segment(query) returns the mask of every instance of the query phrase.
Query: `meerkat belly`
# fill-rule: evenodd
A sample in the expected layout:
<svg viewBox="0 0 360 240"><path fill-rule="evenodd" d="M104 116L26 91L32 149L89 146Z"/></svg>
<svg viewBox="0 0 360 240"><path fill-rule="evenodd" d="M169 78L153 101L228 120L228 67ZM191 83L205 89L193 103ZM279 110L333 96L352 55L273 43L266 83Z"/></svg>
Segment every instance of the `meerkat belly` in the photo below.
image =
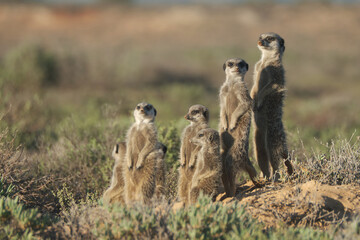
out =
<svg viewBox="0 0 360 240"><path fill-rule="evenodd" d="M265 108L268 121L276 121L281 120L282 116L282 111L284 95L281 93L277 93L279 94L272 94L270 97L269 95L265 104L269 106Z"/></svg>
<svg viewBox="0 0 360 240"><path fill-rule="evenodd" d="M138 158L139 154L143 148L144 147L145 137L141 132L137 131L135 132L134 133L132 148L132 155L135 162L134 163L135 165Z"/></svg>
<svg viewBox="0 0 360 240"><path fill-rule="evenodd" d="M239 103L238 99L234 91L229 91L226 98L226 114L228 118L228 121L230 121L233 113L237 107Z"/></svg>

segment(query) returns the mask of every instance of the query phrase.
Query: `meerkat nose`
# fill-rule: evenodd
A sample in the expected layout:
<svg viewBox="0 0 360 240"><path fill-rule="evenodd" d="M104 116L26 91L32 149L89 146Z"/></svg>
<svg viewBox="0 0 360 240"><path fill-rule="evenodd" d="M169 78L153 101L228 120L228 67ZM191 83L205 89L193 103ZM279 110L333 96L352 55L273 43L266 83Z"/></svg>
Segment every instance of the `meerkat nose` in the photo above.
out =
<svg viewBox="0 0 360 240"><path fill-rule="evenodd" d="M259 40L258 43L259 46L263 46L262 41Z"/></svg>
<svg viewBox="0 0 360 240"><path fill-rule="evenodd" d="M183 117L187 120L189 120L189 115L187 114Z"/></svg>

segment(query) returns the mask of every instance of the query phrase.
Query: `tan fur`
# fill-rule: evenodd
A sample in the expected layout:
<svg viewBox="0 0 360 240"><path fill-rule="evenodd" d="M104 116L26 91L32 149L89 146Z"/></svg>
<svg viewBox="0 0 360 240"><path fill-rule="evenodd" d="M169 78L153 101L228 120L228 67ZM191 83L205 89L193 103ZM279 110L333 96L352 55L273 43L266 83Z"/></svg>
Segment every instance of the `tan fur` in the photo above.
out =
<svg viewBox="0 0 360 240"><path fill-rule="evenodd" d="M254 74L254 83L251 92L251 97L255 100L254 113L254 153L261 170L266 178L270 178L269 162L273 170L273 176L278 179L278 176L274 176L279 167L280 161L284 159L290 176L294 170L288 158L289 156L286 141L286 136L282 121L282 113L283 102L285 95L285 82L284 69L282 63L282 56L285 49L284 40L278 35L274 33L266 33L260 35L258 46L262 53L262 57L256 64Z"/></svg>
<svg viewBox="0 0 360 240"><path fill-rule="evenodd" d="M222 165L220 157L220 139L218 131L208 128L199 131L195 137L190 140L201 148L197 154L196 169L192 180L189 195L189 200L192 204L196 202L201 192L206 195L208 195L211 197L215 197L219 193L218 189L221 182L222 169Z"/></svg>
<svg viewBox="0 0 360 240"><path fill-rule="evenodd" d="M153 196L155 188L157 157L160 152L156 149L157 141L157 131L154 123L156 111L151 104L141 103L137 105L134 111L135 122L128 131L127 136L126 164L127 168L124 169L124 173L125 185L124 189L125 203L128 205L138 202L148 204Z"/></svg>
<svg viewBox="0 0 360 240"><path fill-rule="evenodd" d="M165 163L165 156L167 151L167 147L161 143L159 142L157 147L158 151L158 154L156 164L156 177L155 181L156 181L155 189L154 193L156 198L159 199L160 199L164 196L165 192L165 174L166 170Z"/></svg>
<svg viewBox="0 0 360 240"><path fill-rule="evenodd" d="M252 100L249 95L247 88L244 82L244 77L248 69L248 65L244 60L237 58L233 59L228 59L224 65L224 69L226 76L226 80L220 90L219 99L220 97L220 123L219 128L221 144L221 155L223 166L223 172L222 179L226 193L230 196L234 196L236 191L235 178L239 170L245 170L249 175L254 184L259 186L256 180L256 171L249 159L248 152L249 143L248 142L252 111Z"/></svg>
<svg viewBox="0 0 360 240"><path fill-rule="evenodd" d="M118 202L120 203L124 203L124 198L123 196L124 192L124 188L123 167L125 166L125 162L126 144L125 142L121 142L117 144L114 147L112 154L115 160L115 163L113 169L113 174L111 179L111 183L110 187L106 190L103 196L103 199L104 203L114 203Z"/></svg>
<svg viewBox="0 0 360 240"><path fill-rule="evenodd" d="M205 106L201 105L194 105L189 108L189 112L185 115L185 119L189 120L190 124L183 130L181 142L180 155L179 179L178 188L178 195L181 201L188 205L189 199L189 191L191 186L192 178L196 168L196 157L200 147L190 142L191 139L196 135L199 130L203 129L208 128L209 115L209 111Z"/></svg>

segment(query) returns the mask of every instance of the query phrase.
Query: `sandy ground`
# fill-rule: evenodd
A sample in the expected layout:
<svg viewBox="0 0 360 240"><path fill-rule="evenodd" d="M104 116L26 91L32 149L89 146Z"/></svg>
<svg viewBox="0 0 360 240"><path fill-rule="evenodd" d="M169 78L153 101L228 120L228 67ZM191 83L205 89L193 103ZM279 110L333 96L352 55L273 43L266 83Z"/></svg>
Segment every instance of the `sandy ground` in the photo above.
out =
<svg viewBox="0 0 360 240"><path fill-rule="evenodd" d="M358 187L349 185L333 186L321 184L315 181L310 181L303 184L291 184L275 183L269 184L262 188L255 188L250 181L237 187L239 192L235 198L225 198L223 193L217 197L217 201L222 201L225 205L235 201L239 201L240 205L245 206L246 210L255 218L269 227L273 227L279 224L284 223L291 226L313 226L325 228L331 224L339 222L347 218L360 213L360 190Z"/></svg>

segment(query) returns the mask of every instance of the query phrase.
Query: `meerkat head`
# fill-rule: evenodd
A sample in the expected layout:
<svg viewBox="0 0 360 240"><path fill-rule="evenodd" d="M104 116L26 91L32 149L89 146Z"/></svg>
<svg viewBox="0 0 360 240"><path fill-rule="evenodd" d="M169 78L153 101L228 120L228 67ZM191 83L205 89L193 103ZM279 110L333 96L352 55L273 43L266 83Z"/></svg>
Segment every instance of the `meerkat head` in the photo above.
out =
<svg viewBox="0 0 360 240"><path fill-rule="evenodd" d="M284 39L277 34L275 33L264 33L260 35L258 42L258 47L263 53L267 52L271 52L280 53L281 56L285 50Z"/></svg>
<svg viewBox="0 0 360 240"><path fill-rule="evenodd" d="M209 112L208 108L202 105L198 104L190 107L188 113L183 117L193 123L202 122L206 122L206 124L209 120Z"/></svg>
<svg viewBox="0 0 360 240"><path fill-rule="evenodd" d="M227 78L236 77L242 76L243 78L244 76L248 70L249 66L245 60L238 58L230 58L232 59L228 59L223 65L223 69L225 72Z"/></svg>
<svg viewBox="0 0 360 240"><path fill-rule="evenodd" d="M206 144L209 145L213 146L217 146L220 144L220 140L219 133L215 130L210 128L206 128L199 131L191 140L191 142L195 144L195 145L202 146Z"/></svg>
<svg viewBox="0 0 360 240"><path fill-rule="evenodd" d="M146 122L144 123L153 122L155 119L155 117L157 113L156 109L150 104L148 103L142 102L144 103L140 103L135 107L134 114L135 120L137 123Z"/></svg>

